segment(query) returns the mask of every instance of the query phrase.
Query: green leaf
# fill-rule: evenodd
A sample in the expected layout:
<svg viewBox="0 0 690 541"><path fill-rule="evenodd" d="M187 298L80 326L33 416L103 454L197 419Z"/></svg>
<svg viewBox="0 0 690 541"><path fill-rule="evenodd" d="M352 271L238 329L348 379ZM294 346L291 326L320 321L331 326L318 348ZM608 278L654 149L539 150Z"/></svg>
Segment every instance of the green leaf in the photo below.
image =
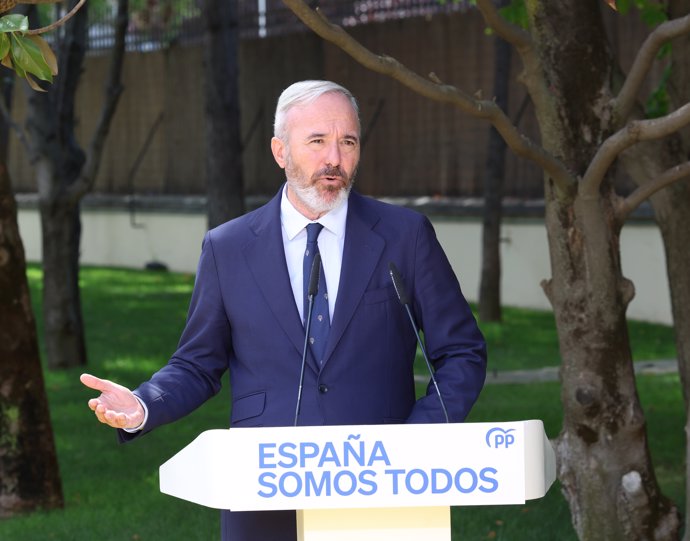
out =
<svg viewBox="0 0 690 541"><path fill-rule="evenodd" d="M641 20L650 27L654 27L668 19L663 4L659 2L651 0L617 0L618 10L623 15L627 15L633 6L639 11Z"/></svg>
<svg viewBox="0 0 690 541"><path fill-rule="evenodd" d="M617 0L616 4L617 6L618 12L623 15L626 15L629 11L631 7L631 1L629 0Z"/></svg>
<svg viewBox="0 0 690 541"><path fill-rule="evenodd" d="M58 64L57 59L54 53L47 42L40 36L36 35L30 35L26 37L31 40L40 50L42 56L46 63L50 69L53 76L58 74Z"/></svg>
<svg viewBox="0 0 690 541"><path fill-rule="evenodd" d="M658 25L667 20L667 15L663 7L663 6L655 4L648 4L641 8L640 7L641 16L642 20L650 27L654 27Z"/></svg>
<svg viewBox="0 0 690 541"><path fill-rule="evenodd" d="M10 49L10 39L6 33L2 33L0 36L0 59L4 58L9 53Z"/></svg>
<svg viewBox="0 0 690 541"><path fill-rule="evenodd" d="M26 78L26 72L22 69L23 68L15 63L13 63L13 68L19 77L24 78Z"/></svg>
<svg viewBox="0 0 690 541"><path fill-rule="evenodd" d="M25 32L29 30L29 24L28 17L20 14L12 14L0 17L0 32L4 33L9 32Z"/></svg>
<svg viewBox="0 0 690 541"><path fill-rule="evenodd" d="M498 10L504 18L510 22L524 29L528 28L529 24L529 20L526 8L523 0L513 0L508 5Z"/></svg>
<svg viewBox="0 0 690 541"><path fill-rule="evenodd" d="M40 48L37 44L28 37L16 34L12 34L11 49L11 54L15 68L19 75L20 69L25 72L33 74L38 78L45 81L52 82L53 77L51 68L44 58Z"/></svg>

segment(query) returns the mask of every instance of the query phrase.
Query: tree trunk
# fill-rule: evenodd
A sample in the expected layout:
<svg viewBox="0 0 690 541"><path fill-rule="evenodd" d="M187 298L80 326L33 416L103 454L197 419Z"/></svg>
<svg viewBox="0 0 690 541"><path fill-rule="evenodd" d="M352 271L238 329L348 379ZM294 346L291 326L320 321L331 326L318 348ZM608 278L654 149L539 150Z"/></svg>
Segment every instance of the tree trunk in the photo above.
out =
<svg viewBox="0 0 690 541"><path fill-rule="evenodd" d="M128 0L118 0L118 13L112 57L98 123L86 154L76 141L74 130L75 124L74 104L86 50L88 14L85 4L66 25L58 50L59 72L54 84L45 93L29 92L26 126L30 141L30 152L36 165L36 174L40 204L43 240L44 294L43 302L45 342L48 367L55 368L86 365L87 361L78 279L79 273L79 251L81 235L80 214L80 200L91 189L95 180L108 131L122 91L121 78L126 30L128 23ZM76 5L76 0L71 0L70 5ZM30 15L35 18L35 8Z"/></svg>
<svg viewBox="0 0 690 541"><path fill-rule="evenodd" d="M690 244L690 179L677 182L655 194L650 200L656 221L660 229L664 247L674 326L679 371L686 411L690 408L690 272L690 252L687 248ZM622 156L621 162L632 179L640 186L653 180L671 165L687 160L687 151L680 152L682 143L679 137L671 137L662 142L636 146ZM686 416L686 454L690 459L690 427ZM686 522L690 517L690 499L686 503ZM690 490L690 479L686 473L686 490ZM690 541L690 533L686 526L685 541Z"/></svg>
<svg viewBox="0 0 690 541"><path fill-rule="evenodd" d="M690 249L690 179L686 179L681 183L676 183L652 199L654 214L661 230L666 256L666 270L668 274L674 325L676 336L676 350L678 357L678 365L685 403L685 462L686 466L685 481L685 526L684 541L690 541L690 493L690 476L687 471L690 466L690 271ZM671 107L680 105L687 102L690 95L690 64L688 60L690 53L690 36L686 35L673 41L671 45L671 60L673 67L668 83L668 91ZM671 19L690 13L690 0L668 0L668 14ZM690 127L680 131L680 144L675 150L686 160L690 159Z"/></svg>
<svg viewBox="0 0 690 541"><path fill-rule="evenodd" d="M39 354L34 316L32 311L26 273L24 252L17 226L16 204L12 195L9 177L4 163L0 163L0 518L31 510L63 507L62 490Z"/></svg>
<svg viewBox="0 0 690 541"><path fill-rule="evenodd" d="M690 244L690 179L675 183L656 194L650 200L656 221L659 226L664 246L675 334L678 363L686 412L690 411L690 272L690 252L687 248ZM638 145L624 154L622 162L632 179L639 185L652 181L665 170L673 165L690 159L690 130L685 129L675 136L667 138L663 141ZM690 94L690 66L687 61L690 50L690 36L684 36L673 41L671 49L671 62L672 68L667 85L670 107L675 109L684 104ZM671 0L668 4L669 18L676 18L690 13L690 0ZM685 511L686 523L684 541L690 541L690 499L686 499ZM690 461L690 416L686 416L686 466ZM690 477L686 472L686 494L690 494Z"/></svg>
<svg viewBox="0 0 690 541"><path fill-rule="evenodd" d="M562 359L561 375L564 416L562 431L557 441L558 476L570 506L574 526L580 539L590 541L672 540L678 537L679 521L677 511L659 490L649 454L644 415L637 395L625 315L626 308L634 293L633 285L621 275L617 232L610 226L610 206L604 201L578 199L571 205L565 205L552 195L547 201L547 225L552 254L552 280L544 286L554 308Z"/></svg>
<svg viewBox="0 0 690 541"><path fill-rule="evenodd" d="M79 251L81 235L80 210L78 201L45 200L41 197L40 204L42 231L42 258L44 270L43 299L44 337L47 358L51 369L66 368L72 366L86 365L87 359L84 328L81 307L79 283Z"/></svg>
<svg viewBox="0 0 690 541"><path fill-rule="evenodd" d="M204 85L205 100L207 200L208 226L214 227L245 212L242 170L242 150L240 137L238 39L239 32L236 3L223 0L203 0L202 9L205 22L204 63L205 72Z"/></svg>
<svg viewBox="0 0 690 541"><path fill-rule="evenodd" d="M500 245L503 187L505 172L505 158L507 145L494 126L490 127L487 167L484 186L484 203L482 241L482 260L479 299L479 319L484 322L501 320L501 268ZM503 110L507 112L512 47L502 39L496 37L494 47L494 100Z"/></svg>
<svg viewBox="0 0 690 541"><path fill-rule="evenodd" d="M78 203L80 196L72 191L87 158L76 141L74 133L74 99L82 68L86 45L87 12L85 4L67 24L59 49L59 74L53 86L43 93L29 91L26 125L36 159L36 173L41 213L44 280L43 297L44 341L49 369L85 365L87 361L85 341L78 289L78 260L80 240L79 211Z"/></svg>
<svg viewBox="0 0 690 541"><path fill-rule="evenodd" d="M680 524L677 509L660 493L649 454L644 416L636 390L625 312L635 290L630 282L623 277L620 266L619 227L613 214L614 193L605 182L596 197L585 198L558 189L546 178L546 221L551 257L552 279L543 285L556 317L562 362L561 373L564 416L562 431L557 440L558 476L570 506L573 523L579 538L586 541L677 540ZM533 37L541 59L542 76L527 83L537 112L544 146L576 172L583 173L598 147L611 130L605 105L609 101L612 64L597 0L569 0L561 2L537 2L527 3ZM587 77L583 77L580 66L589 66Z"/></svg>
<svg viewBox="0 0 690 541"><path fill-rule="evenodd" d="M690 178L681 183L677 183L652 199L656 218L661 230L665 248L667 271L669 282L679 370L685 403L686 419L686 437L685 522L684 541L690 541L690 489L690 477L688 470L690 463L690 271L690 249ZM681 105L687 101L690 94L690 36L687 35L672 41L671 58L673 69L669 78L669 100L672 107ZM690 0L669 0L669 18L675 18L690 13ZM685 160L690 159L690 127L680 131L680 147L678 151ZM662 199L667 203L662 206Z"/></svg>
<svg viewBox="0 0 690 541"><path fill-rule="evenodd" d="M676 342L679 371L686 411L687 413L690 407L690 249L690 180L675 183L651 198L656 220L660 228L664 245ZM687 522L690 518L690 499L686 499L685 515L686 519L685 541L690 541L690 532L687 527ZM686 453L690 453L690 418L686 417ZM686 472L686 491L690 489L690 479Z"/></svg>
<svg viewBox="0 0 690 541"><path fill-rule="evenodd" d="M663 240L675 333L678 364L686 412L690 406L690 272L690 252L687 248L690 244L690 179L677 182L654 195L650 200ZM638 145L623 155L622 163L633 180L639 185L653 180L666 169L672 165L688 159L688 150L682 150L683 144L679 137L673 137L655 144ZM686 417L686 454L690 459L690 418ZM685 509L686 523L690 516L690 500L687 500ZM690 541L690 532L686 526L684 541ZM686 473L686 490L690 490L690 478Z"/></svg>

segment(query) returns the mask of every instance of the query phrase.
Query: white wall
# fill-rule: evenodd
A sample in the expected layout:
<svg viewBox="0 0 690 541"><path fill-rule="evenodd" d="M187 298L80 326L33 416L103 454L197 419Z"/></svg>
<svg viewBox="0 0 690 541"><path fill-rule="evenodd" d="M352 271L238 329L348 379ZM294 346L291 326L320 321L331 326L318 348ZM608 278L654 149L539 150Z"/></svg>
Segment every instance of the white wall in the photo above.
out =
<svg viewBox="0 0 690 541"><path fill-rule="evenodd" d="M195 272L203 236L206 229L206 216L202 213L173 213L137 211L134 227L126 210L86 210L82 211L83 232L81 261L85 264L139 268L152 261L164 262L172 271ZM540 286L541 280L551 277L545 228L542 221L525 219L505 219L502 228L502 302L507 305L551 309ZM655 225L630 223L624 227L621 242L623 272L636 285L636 295L627 312L631 318L670 324L672 320L663 249L659 232ZM439 219L433 220L440 241L457 273L466 298L476 300L479 288L481 244L481 221L465 219ZM22 209L19 213L19 224L28 260L36 262L41 260L40 222L38 210Z"/></svg>
<svg viewBox="0 0 690 541"><path fill-rule="evenodd" d="M543 221L507 219L502 223L502 289L501 294L502 302L507 305L551 310L550 306L540 286L542 280L550 278L550 264L545 226ZM636 294L628 309L628 314L631 318L668 324L672 324L671 310L662 240L655 223L641 224L631 223L624 226L621 238L621 257L623 274L635 284ZM474 300L478 297L481 259L481 221L454 221L444 220L434 222L439 239L459 277L464 293L468 299Z"/></svg>
<svg viewBox="0 0 690 541"><path fill-rule="evenodd" d="M86 209L81 212L82 222L81 262L86 265L97 265L136 268L144 268L145 264L153 261L165 263L170 270L184 272L195 272L203 236L206 230L206 215L189 213L137 212L132 224L128 211L120 210L116 211L99 209L91 210ZM19 226L26 253L27 260L40 263L42 254L39 210L31 209L20 209L18 217Z"/></svg>

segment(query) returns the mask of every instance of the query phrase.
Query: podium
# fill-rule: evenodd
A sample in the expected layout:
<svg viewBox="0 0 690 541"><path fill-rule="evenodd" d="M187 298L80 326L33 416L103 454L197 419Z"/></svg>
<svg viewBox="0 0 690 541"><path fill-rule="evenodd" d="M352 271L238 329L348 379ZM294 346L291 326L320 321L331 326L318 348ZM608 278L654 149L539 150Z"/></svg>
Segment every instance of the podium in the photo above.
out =
<svg viewBox="0 0 690 541"><path fill-rule="evenodd" d="M450 541L450 506L522 504L527 500L544 496L556 477L555 454L539 420L515 422L387 425L365 425L219 429L206 431L160 467L160 492L206 506L235 511L296 509L298 541L407 541Z"/></svg>

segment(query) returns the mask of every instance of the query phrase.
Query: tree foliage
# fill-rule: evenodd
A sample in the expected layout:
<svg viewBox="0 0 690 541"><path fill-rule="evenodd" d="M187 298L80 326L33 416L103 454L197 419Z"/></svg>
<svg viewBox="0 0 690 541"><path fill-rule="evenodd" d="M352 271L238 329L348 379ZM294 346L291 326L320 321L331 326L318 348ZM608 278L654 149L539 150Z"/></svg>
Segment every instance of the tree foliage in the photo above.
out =
<svg viewBox="0 0 690 541"><path fill-rule="evenodd" d="M29 33L29 24L28 17L20 14L10 14L0 17L0 63L7 68L14 69L18 76L26 79L28 83L34 90L43 91L34 78L51 83L58 70L56 57L48 44L41 36Z"/></svg>

